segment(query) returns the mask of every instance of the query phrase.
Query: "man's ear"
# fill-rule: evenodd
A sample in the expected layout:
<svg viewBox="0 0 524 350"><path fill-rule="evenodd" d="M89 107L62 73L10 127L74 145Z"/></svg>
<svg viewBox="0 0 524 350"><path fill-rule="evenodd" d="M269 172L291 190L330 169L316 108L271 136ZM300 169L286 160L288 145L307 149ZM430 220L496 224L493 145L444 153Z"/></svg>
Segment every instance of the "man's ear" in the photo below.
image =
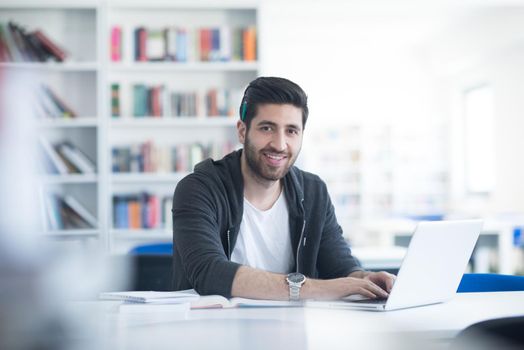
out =
<svg viewBox="0 0 524 350"><path fill-rule="evenodd" d="M239 120L237 122L237 131L238 139L241 144L244 144L247 130L247 126L246 125L243 121Z"/></svg>

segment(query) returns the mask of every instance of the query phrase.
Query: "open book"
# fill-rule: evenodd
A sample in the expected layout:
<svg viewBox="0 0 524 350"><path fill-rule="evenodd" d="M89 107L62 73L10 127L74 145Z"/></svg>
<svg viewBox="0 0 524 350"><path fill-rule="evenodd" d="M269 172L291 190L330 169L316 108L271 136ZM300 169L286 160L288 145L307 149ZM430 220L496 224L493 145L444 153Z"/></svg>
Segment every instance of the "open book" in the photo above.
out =
<svg viewBox="0 0 524 350"><path fill-rule="evenodd" d="M206 296L202 296L198 299L190 302L191 309L225 308L246 307L296 307L304 305L300 302L270 300L263 300L251 299L236 297L229 299L219 295L208 295Z"/></svg>
<svg viewBox="0 0 524 350"><path fill-rule="evenodd" d="M192 310L193 309L222 308L249 307L291 307L302 306L301 302L266 300L260 300L241 298L236 297L229 299L219 295L211 295L201 296L193 290L184 290L186 291L168 292L156 292L152 291L140 292L136 291L130 292L123 292L101 293L98 298L105 300L120 300L129 303L156 304L176 304L189 303Z"/></svg>

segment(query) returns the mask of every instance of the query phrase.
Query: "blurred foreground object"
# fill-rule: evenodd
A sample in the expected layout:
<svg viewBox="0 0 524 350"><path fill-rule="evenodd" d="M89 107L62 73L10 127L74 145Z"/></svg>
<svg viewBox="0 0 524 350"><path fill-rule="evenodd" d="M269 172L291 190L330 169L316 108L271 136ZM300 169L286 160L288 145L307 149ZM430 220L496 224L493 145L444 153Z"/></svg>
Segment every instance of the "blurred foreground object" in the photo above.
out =
<svg viewBox="0 0 524 350"><path fill-rule="evenodd" d="M37 173L38 156L37 149L37 131L32 109L32 91L35 91L36 78L23 70L0 70L0 296L0 350L21 349L105 349L104 338L94 334L99 319L91 309L80 313L70 301L92 299L101 289L112 289L125 279L125 271L111 275L112 270L107 268L105 259L92 252L70 254L53 250L52 243L42 235L38 195L40 188Z"/></svg>

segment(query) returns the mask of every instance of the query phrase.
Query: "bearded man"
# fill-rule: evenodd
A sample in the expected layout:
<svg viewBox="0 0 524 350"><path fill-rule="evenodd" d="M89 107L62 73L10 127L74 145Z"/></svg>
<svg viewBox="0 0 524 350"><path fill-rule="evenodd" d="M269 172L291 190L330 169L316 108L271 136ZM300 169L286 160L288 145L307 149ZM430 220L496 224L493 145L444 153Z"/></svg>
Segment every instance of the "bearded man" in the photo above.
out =
<svg viewBox="0 0 524 350"><path fill-rule="evenodd" d="M284 78L260 77L251 82L246 89L239 109L240 119L237 123L238 138L243 147L216 161L208 159L198 164L192 173L179 182L175 190L173 203L174 289L179 290L194 288L199 294L218 294L228 297L281 300L319 299L336 299L356 294L369 298L386 298L394 283L394 276L385 272L364 271L352 254L339 225L325 184L318 176L301 170L294 165L301 149L304 130L308 116L307 96L300 86Z"/></svg>

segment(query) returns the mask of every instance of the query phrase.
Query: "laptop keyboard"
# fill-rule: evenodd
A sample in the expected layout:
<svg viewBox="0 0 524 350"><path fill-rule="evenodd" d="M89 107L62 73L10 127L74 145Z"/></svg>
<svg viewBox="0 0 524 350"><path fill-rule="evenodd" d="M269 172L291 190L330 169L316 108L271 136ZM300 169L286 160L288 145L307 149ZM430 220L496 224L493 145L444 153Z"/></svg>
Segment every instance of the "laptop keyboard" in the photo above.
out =
<svg viewBox="0 0 524 350"><path fill-rule="evenodd" d="M351 301L353 303L357 303L374 304L385 304L387 301L387 299L363 299L365 300Z"/></svg>

